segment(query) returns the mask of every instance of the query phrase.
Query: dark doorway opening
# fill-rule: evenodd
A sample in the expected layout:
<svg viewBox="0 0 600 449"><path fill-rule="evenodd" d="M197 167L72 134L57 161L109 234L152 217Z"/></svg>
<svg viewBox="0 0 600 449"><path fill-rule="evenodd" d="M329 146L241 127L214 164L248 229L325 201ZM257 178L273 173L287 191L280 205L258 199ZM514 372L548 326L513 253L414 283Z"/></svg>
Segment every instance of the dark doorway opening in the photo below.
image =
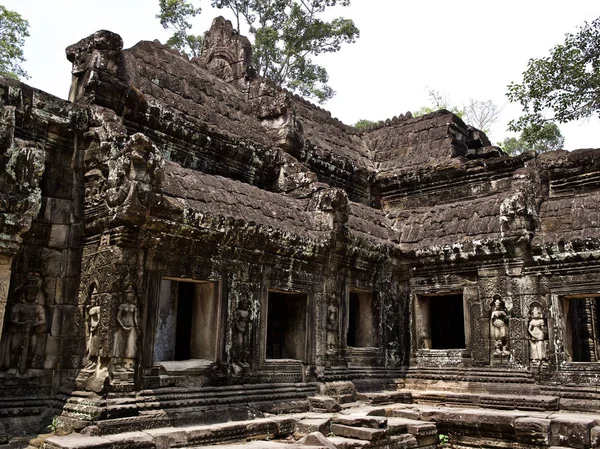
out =
<svg viewBox="0 0 600 449"><path fill-rule="evenodd" d="M600 322L599 318L600 306L599 304L600 298L596 297L589 297L585 298L572 298L566 300L567 312L566 316L567 344L567 352L570 348L571 361L576 362L596 362L600 361Z"/></svg>
<svg viewBox="0 0 600 449"><path fill-rule="evenodd" d="M438 296L429 297L429 306L431 333L431 349L466 349L464 321L463 298L462 294L454 294L456 295Z"/></svg>
<svg viewBox="0 0 600 449"><path fill-rule="evenodd" d="M376 338L373 308L373 294L370 292L349 292L348 322L347 343L347 347L372 347L376 346Z"/></svg>
<svg viewBox="0 0 600 449"><path fill-rule="evenodd" d="M307 299L305 294L289 293L270 291L268 295L266 353L266 359L288 359L303 360L305 356L306 341L307 335L306 329Z"/></svg>

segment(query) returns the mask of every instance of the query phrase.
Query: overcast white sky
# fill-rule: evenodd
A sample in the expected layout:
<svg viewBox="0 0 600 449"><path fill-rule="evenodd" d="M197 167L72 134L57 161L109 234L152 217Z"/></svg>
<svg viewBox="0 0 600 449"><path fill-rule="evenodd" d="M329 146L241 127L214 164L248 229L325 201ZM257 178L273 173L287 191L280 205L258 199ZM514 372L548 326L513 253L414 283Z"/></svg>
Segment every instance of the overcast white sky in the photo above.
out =
<svg viewBox="0 0 600 449"><path fill-rule="evenodd" d="M330 72L330 83L338 94L324 106L345 123L352 124L362 118L378 120L418 109L428 103L428 88L446 93L453 104L460 106L470 99L491 100L504 107L500 119L490 132L491 141L497 142L508 135L505 130L507 121L520 115L520 107L506 103L506 85L512 81L519 81L529 58L546 56L550 48L564 41L564 33L577 31L579 26L600 16L600 0L503 0L499 1L471 0L442 1L438 0L353 0L351 7L341 9L339 13L354 20L362 33L358 42L320 60ZM30 22L30 34L25 47L26 62L24 66L30 75L29 84L63 98L67 95L70 82L70 65L65 57L64 48L100 29L107 29L121 34L126 48L141 40L166 40L171 33L162 29L155 16L158 11L158 0L0 0L0 4L19 13ZM600 119L594 118L581 123L559 125L566 138L565 149L600 148ZM198 31L203 32L216 15L228 13L211 9L209 0L200 0L204 12L194 21Z"/></svg>

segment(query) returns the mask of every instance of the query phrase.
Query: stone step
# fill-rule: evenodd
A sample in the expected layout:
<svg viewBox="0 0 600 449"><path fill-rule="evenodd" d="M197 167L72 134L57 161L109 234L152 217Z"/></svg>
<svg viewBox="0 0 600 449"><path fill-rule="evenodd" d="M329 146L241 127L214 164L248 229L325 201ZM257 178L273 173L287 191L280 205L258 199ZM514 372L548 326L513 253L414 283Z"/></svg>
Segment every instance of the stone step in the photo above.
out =
<svg viewBox="0 0 600 449"><path fill-rule="evenodd" d="M114 449L127 448L199 446L220 443L227 443L249 439L271 440L278 438L284 438L292 434L296 421L290 417L284 417L262 418L246 421L241 421L195 426L159 428L135 432L131 432L100 436L90 436L78 434L72 434L64 436L53 436L45 440L43 449Z"/></svg>
<svg viewBox="0 0 600 449"><path fill-rule="evenodd" d="M310 449L333 449L326 446L317 446L311 445L309 446L301 444L280 442L276 441L250 441L250 442L231 444L217 445L218 449ZM195 446L191 449L215 449L215 445L208 445L206 446Z"/></svg>
<svg viewBox="0 0 600 449"><path fill-rule="evenodd" d="M409 391L403 391L389 391L370 393L361 393L358 399L365 400L371 404L379 404L402 403L412 403L412 393Z"/></svg>
<svg viewBox="0 0 600 449"><path fill-rule="evenodd" d="M331 424L331 433L335 435L344 437L372 442L379 440L385 439L387 435L387 429L380 429L361 427L356 427L339 424Z"/></svg>
<svg viewBox="0 0 600 449"><path fill-rule="evenodd" d="M600 415L581 413L546 411L500 410L484 408L451 407L420 405L407 405L397 404L385 408L388 419L388 428L391 435L396 431L403 431L403 424L407 423L405 431L416 435L419 446L434 443L435 427L442 433L459 434L467 441L483 441L487 439L501 441L515 441L519 444L534 446L561 446L579 449L600 446ZM373 412L380 414L381 409L374 408ZM411 422L416 425L412 428L407 424ZM420 420L411 419L418 416Z"/></svg>
<svg viewBox="0 0 600 449"><path fill-rule="evenodd" d="M400 418L388 418L388 431L390 435L400 434L401 433L408 433L417 436L426 436L437 435L437 428L435 424L431 422L426 422L412 419Z"/></svg>
<svg viewBox="0 0 600 449"><path fill-rule="evenodd" d="M476 406L488 408L512 410L513 409L539 411L555 411L559 409L559 399L557 396L543 395L528 395L496 394L480 394L453 392L430 390L425 390L421 391L412 391L412 398L414 403L426 403L447 404L467 406Z"/></svg>
<svg viewBox="0 0 600 449"><path fill-rule="evenodd" d="M332 422L336 424L341 424L347 426L357 427L374 428L374 429L385 428L387 423L388 419L384 417L369 416L365 414L350 414L346 415L337 415L332 418Z"/></svg>

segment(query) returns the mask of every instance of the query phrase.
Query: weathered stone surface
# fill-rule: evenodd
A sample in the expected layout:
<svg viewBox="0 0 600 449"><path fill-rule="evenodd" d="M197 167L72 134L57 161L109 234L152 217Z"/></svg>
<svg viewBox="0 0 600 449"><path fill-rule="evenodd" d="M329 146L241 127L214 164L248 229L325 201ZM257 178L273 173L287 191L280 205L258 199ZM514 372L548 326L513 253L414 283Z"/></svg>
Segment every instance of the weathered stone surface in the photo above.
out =
<svg viewBox="0 0 600 449"><path fill-rule="evenodd" d="M326 435L329 433L331 420L328 416L328 418L308 418L299 420L295 425L295 429L294 436L298 438L309 434L315 432L319 432L324 435Z"/></svg>

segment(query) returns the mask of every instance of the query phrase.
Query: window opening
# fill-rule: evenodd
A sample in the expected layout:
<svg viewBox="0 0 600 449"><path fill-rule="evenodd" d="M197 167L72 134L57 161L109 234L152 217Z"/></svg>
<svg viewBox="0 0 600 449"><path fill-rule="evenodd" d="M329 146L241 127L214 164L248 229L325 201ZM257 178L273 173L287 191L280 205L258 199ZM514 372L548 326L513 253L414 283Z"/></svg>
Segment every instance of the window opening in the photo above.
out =
<svg viewBox="0 0 600 449"><path fill-rule="evenodd" d="M216 293L215 284L211 282L198 282L162 280L161 287L158 326L155 339L154 358L156 362L167 361L182 361L192 359L216 360L218 335L219 311L218 299Z"/></svg>
<svg viewBox="0 0 600 449"><path fill-rule="evenodd" d="M415 316L417 339L417 347L420 349L466 349L465 325L464 321L463 294L453 294L451 295L418 296L416 301Z"/></svg>

